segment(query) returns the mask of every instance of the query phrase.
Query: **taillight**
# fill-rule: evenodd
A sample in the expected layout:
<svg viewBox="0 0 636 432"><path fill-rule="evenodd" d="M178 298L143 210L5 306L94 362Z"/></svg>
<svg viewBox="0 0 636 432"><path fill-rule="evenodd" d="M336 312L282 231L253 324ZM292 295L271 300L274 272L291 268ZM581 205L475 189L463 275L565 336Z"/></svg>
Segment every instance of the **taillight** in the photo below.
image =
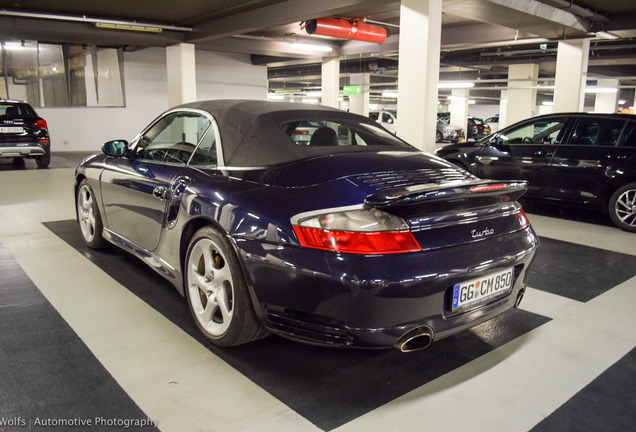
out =
<svg viewBox="0 0 636 432"><path fill-rule="evenodd" d="M506 184L486 184L488 185L483 185L475 186L471 187L470 190L472 192L483 192L487 191L500 190L506 188Z"/></svg>
<svg viewBox="0 0 636 432"><path fill-rule="evenodd" d="M529 226L529 219L528 219L526 214L525 213L521 208L517 214L517 216L521 224L521 228L525 228Z"/></svg>
<svg viewBox="0 0 636 432"><path fill-rule="evenodd" d="M304 130L300 129L302 130L295 130L291 133L294 135L308 135L309 133L309 131L308 130Z"/></svg>
<svg viewBox="0 0 636 432"><path fill-rule="evenodd" d="M47 127L47 122L43 119L38 119L36 123L36 126L41 129L46 129Z"/></svg>
<svg viewBox="0 0 636 432"><path fill-rule="evenodd" d="M420 247L410 231L405 221L398 217L375 209L335 209L327 212L299 215L291 219L293 227L301 246L318 249L359 254L384 254L420 251Z"/></svg>

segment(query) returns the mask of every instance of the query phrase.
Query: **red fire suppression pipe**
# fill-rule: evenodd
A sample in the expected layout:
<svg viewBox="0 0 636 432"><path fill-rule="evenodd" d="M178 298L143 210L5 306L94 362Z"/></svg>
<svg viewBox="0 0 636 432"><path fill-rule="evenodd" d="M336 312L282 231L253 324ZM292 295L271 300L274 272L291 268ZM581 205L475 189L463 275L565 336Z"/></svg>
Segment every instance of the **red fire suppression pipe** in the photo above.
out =
<svg viewBox="0 0 636 432"><path fill-rule="evenodd" d="M309 20L305 24L305 28L308 34L313 34L351 40L355 40L380 44L384 42L387 36L387 32L384 27L375 25L368 24L358 19L333 18L327 17Z"/></svg>

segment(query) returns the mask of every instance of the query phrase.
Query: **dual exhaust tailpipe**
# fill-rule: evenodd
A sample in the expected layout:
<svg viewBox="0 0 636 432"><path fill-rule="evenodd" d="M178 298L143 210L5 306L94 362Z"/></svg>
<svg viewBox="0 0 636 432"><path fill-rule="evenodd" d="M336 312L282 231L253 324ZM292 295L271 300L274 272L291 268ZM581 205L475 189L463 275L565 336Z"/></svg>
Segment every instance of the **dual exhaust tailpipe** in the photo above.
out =
<svg viewBox="0 0 636 432"><path fill-rule="evenodd" d="M427 348L432 342L434 338L434 332L429 326L421 326L413 329L402 335L394 345L395 348L400 351L406 353L415 351Z"/></svg>

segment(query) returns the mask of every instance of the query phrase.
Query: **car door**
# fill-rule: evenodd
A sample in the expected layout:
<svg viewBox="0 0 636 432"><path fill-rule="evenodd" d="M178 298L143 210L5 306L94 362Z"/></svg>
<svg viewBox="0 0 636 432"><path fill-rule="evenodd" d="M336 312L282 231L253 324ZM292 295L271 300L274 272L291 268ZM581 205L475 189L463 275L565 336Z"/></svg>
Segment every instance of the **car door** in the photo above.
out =
<svg viewBox="0 0 636 432"><path fill-rule="evenodd" d="M611 187L611 182L625 172L625 162L634 155L634 148L629 146L626 141L633 131L634 123L621 118L614 118L607 116L580 116L576 120L568 137L558 145L551 163L553 185L551 192L551 197L578 203L595 203L602 207L605 203L607 192Z"/></svg>
<svg viewBox="0 0 636 432"><path fill-rule="evenodd" d="M488 140L475 158L475 170L477 175L484 178L503 180L528 180L528 195L542 195L549 189L549 170L552 157L564 133L568 119L565 115L546 118L536 118L512 126L501 131Z"/></svg>
<svg viewBox="0 0 636 432"><path fill-rule="evenodd" d="M189 181L185 173L185 164L192 158L198 143L205 135L211 124L211 119L202 113L183 110L178 110L166 114L158 119L133 142L127 156L109 160L101 176L101 184L105 223L108 230L149 251L153 251L158 245L163 227L170 224L176 216L175 208Z"/></svg>

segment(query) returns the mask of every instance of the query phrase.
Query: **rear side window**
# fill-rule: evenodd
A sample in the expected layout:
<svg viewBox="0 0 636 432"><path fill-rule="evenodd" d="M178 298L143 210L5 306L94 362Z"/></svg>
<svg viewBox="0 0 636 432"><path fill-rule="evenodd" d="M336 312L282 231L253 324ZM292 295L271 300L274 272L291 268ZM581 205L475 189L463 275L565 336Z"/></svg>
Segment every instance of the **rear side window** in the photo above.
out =
<svg viewBox="0 0 636 432"><path fill-rule="evenodd" d="M618 146L623 147L636 147L636 122L628 122L628 123L618 143Z"/></svg>
<svg viewBox="0 0 636 432"><path fill-rule="evenodd" d="M626 121L619 119L593 118L579 118L576 123L569 143L576 145L611 146L616 146Z"/></svg>

